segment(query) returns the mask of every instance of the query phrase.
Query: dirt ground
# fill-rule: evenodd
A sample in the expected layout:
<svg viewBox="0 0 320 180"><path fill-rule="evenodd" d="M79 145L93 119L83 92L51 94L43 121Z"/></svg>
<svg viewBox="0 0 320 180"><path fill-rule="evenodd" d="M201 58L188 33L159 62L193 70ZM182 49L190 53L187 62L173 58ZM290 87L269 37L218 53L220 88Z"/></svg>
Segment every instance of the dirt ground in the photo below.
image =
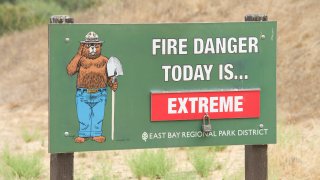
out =
<svg viewBox="0 0 320 180"><path fill-rule="evenodd" d="M319 117L320 85L319 81L320 65L320 16L318 12L320 8L320 1L316 0L301 1L293 0L268 1L256 0L213 1L205 0L165 0L161 1L151 0L107 0L98 8L72 15L78 23L148 23L171 22L214 22L243 21L245 15L249 13L260 13L267 14L270 21L278 21L277 80L277 101L278 121L283 124L281 131L278 131L278 138L284 138L275 145L271 145L269 153L271 163L280 168L276 173L275 179L320 179L319 171L316 170L315 165L320 163L319 157L315 153L319 153L319 129ZM2 57L0 63L0 75L1 79L0 88L0 135L2 139L0 143L0 148L6 147L13 151L25 153L40 151L44 153L44 173L40 179L48 179L49 173L49 154L47 154L48 137L48 56L47 41L48 35L47 26L41 26L26 31L7 34L0 38L0 53ZM78 175L79 179L92 177L93 172L100 170L91 163L87 163L92 157L98 160L105 157L109 161L100 163L112 164L113 175L123 179L129 179L134 178L126 163L126 157L140 150L120 151L85 153L75 153L75 171ZM243 146L229 146L226 150L218 154L218 161L222 162L225 168L223 172L213 172L210 177L214 179L222 179L226 172L236 172L244 167L243 158L244 151ZM186 151L182 149L169 149L167 154L175 154L175 161L182 162L176 168L180 171L192 171L192 166L186 159ZM24 130L36 131L40 134L37 140L27 143L21 137ZM291 129L295 130L300 137L293 135L287 138L291 138L300 144L293 145L281 135L290 135ZM283 149L297 152L294 156L290 152L285 153Z"/></svg>

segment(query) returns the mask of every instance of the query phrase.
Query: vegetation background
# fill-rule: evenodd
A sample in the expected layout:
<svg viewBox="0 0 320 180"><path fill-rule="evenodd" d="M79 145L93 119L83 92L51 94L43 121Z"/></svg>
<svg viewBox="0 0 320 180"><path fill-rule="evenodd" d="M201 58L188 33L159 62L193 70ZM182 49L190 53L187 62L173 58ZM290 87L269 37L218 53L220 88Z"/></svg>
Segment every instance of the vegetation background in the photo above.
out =
<svg viewBox="0 0 320 180"><path fill-rule="evenodd" d="M0 75L1 79L0 88L0 162L0 179L49 179L49 156L47 152L48 138L48 54L47 41L48 33L46 24L50 16L54 14L71 14L77 23L149 23L172 22L217 22L244 21L244 15L251 13L260 13L267 14L270 21L278 21L277 90L277 96L278 144L269 146L269 179L320 179L320 172L318 168L320 161L320 127L319 122L320 82L319 78L320 70L320 16L318 12L320 8L320 0L301 1L295 0L223 0L106 0L102 1L91 0L0 0ZM166 179L244 179L244 146L228 146L219 150L211 148L172 148L159 152L158 162L170 161L170 165L164 162L164 166L170 169L167 174L151 176ZM130 151L115 151L75 153L75 179L126 179L139 177L134 172L139 166L132 162L139 162L138 159L130 159L146 152L139 150ZM215 162L207 168L200 157L195 155L204 152L212 153L207 158ZM199 172L197 167L206 167L209 172Z"/></svg>

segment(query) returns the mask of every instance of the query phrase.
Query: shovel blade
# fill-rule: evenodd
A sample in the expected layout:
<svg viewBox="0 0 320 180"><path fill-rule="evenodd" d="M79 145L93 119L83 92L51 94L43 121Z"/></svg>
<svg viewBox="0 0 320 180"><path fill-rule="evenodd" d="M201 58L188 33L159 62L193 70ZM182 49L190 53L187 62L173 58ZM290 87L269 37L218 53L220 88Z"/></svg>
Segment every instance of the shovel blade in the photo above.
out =
<svg viewBox="0 0 320 180"><path fill-rule="evenodd" d="M123 71L121 63L118 58L114 57L110 57L107 64L107 68L108 76L111 77L109 76L114 76L123 75Z"/></svg>

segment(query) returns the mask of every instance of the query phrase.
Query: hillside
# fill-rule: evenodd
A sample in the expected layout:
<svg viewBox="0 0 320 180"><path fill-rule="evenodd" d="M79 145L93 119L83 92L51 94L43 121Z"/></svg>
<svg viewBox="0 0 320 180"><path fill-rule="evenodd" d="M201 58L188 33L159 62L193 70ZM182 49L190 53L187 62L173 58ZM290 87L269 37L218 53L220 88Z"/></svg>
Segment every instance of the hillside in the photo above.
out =
<svg viewBox="0 0 320 180"><path fill-rule="evenodd" d="M320 87L317 77L320 65L319 61L320 53L318 50L320 46L320 34L318 33L320 25L318 9L320 8L320 2L316 0L304 1L286 0L288 1L275 1L266 3L265 1L231 1L225 2L200 0L194 1L175 1L171 0L159 1L123 1L108 1L98 8L86 12L73 15L78 23L149 23L172 22L214 22L243 21L245 15L249 13L265 13L269 15L269 20L278 22L277 94L278 96L278 106L281 111L292 120L298 120L295 118L314 118L318 116L320 112L315 109L320 99L318 91ZM3 56L0 64L2 80L0 86L1 91L0 98L0 105L8 104L16 104L20 105L33 103L46 105L47 101L48 83L47 58L47 28L44 26L20 33L13 33L0 38L0 52Z"/></svg>

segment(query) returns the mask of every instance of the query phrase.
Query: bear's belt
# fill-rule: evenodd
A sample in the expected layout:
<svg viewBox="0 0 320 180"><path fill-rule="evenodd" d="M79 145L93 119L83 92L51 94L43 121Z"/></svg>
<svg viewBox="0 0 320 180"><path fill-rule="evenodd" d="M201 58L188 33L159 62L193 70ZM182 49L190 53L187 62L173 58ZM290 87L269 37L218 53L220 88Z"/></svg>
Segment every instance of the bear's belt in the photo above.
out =
<svg viewBox="0 0 320 180"><path fill-rule="evenodd" d="M107 90L104 88L96 88L92 89L82 88L77 88L77 90L78 90L89 93L90 94L100 92L103 90Z"/></svg>

